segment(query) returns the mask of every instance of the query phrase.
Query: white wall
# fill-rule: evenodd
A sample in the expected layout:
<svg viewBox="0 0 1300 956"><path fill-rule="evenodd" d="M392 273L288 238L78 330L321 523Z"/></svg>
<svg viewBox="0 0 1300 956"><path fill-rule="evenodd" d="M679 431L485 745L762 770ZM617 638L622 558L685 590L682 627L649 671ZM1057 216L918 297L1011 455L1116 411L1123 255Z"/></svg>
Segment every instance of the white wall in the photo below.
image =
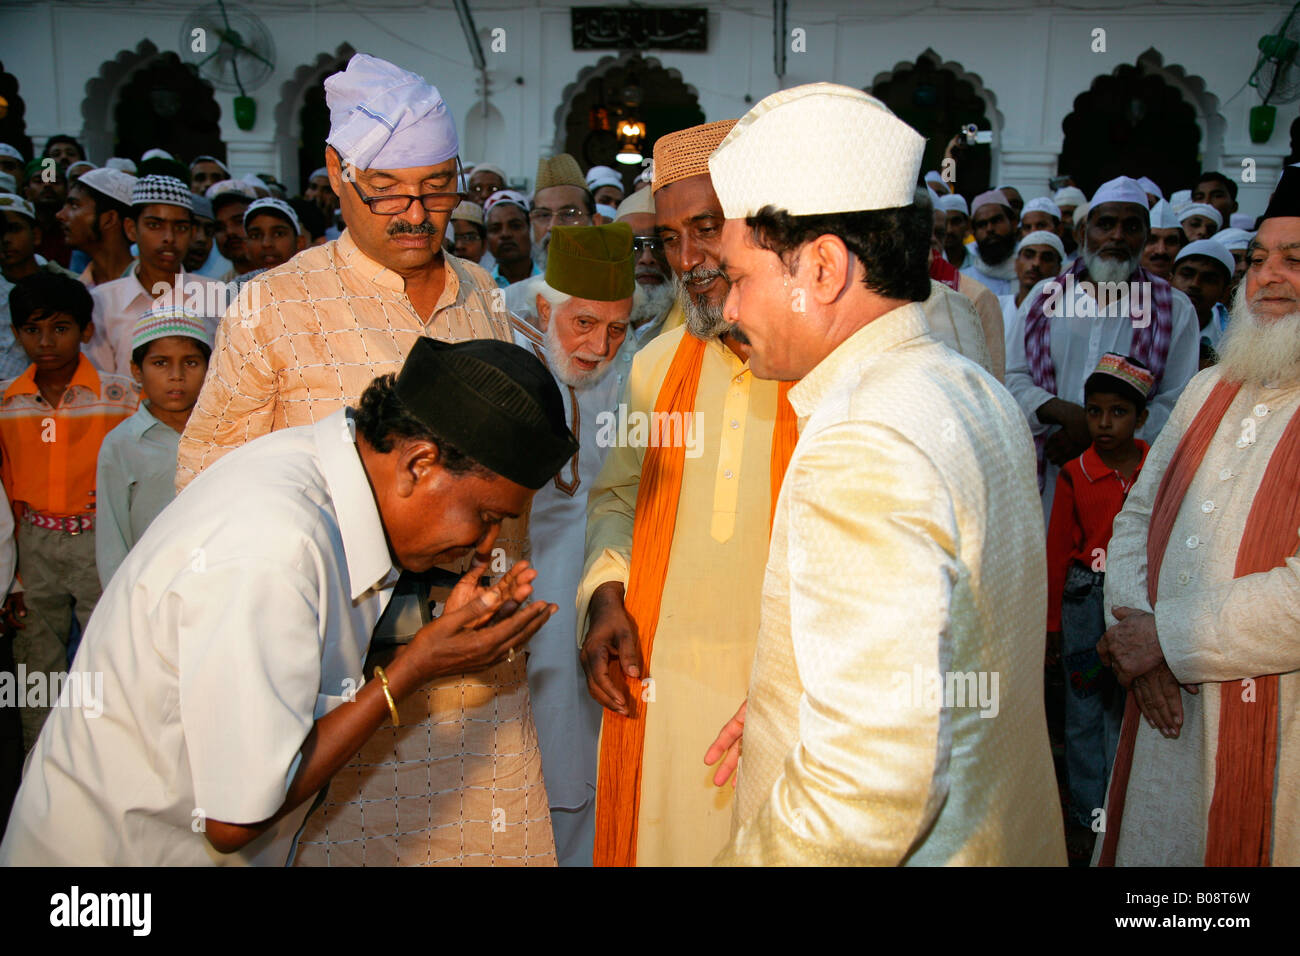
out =
<svg viewBox="0 0 1300 956"><path fill-rule="evenodd" d="M1202 121L1203 161L1239 175L1243 158L1255 160L1258 183L1242 185L1241 209L1260 213L1289 149L1288 130L1297 105L1282 105L1271 142L1258 146L1249 142L1246 117L1258 98L1252 89L1236 94L1255 65L1257 39L1280 21L1289 3L1266 3L1171 6L1137 1L1120 11L1099 0L1072 0L1068 7L1014 0L941 0L916 13L917 2L791 1L786 26L806 30L807 53L788 52L784 83L773 74L771 0L711 2L709 53L648 52L697 90L707 119L734 117L777 87L828 79L864 88L878 75L931 49L991 95L1003 120L994 151L994 179L1019 186L1028 197L1044 193L1063 139L1061 122L1093 78L1154 49L1162 59L1164 77L1184 89ZM297 69L345 43L427 76L452 105L462 130L481 88L454 11L400 3L317 3L264 0L251 6L271 31L277 50L277 68L271 79L250 94L258 101L258 123L246 133L235 128L231 93L218 92L223 132L237 173L269 168L295 186L298 89L290 90L292 126L277 141L276 110ZM89 125L111 129L114 92L89 123L83 115L87 81L99 75L104 64L148 38L161 50L177 49L181 24L196 2L141 0L133 3L31 3L0 7L0 60L20 81L30 135L38 143L54 132L84 133ZM571 50L568 3L469 0L488 58L490 101L504 122L503 148L492 159L531 180L538 157L550 153L556 137L556 110L580 71L610 54ZM490 52L490 30L505 29L506 51ZM1106 52L1092 52L1093 29L1106 29Z"/></svg>

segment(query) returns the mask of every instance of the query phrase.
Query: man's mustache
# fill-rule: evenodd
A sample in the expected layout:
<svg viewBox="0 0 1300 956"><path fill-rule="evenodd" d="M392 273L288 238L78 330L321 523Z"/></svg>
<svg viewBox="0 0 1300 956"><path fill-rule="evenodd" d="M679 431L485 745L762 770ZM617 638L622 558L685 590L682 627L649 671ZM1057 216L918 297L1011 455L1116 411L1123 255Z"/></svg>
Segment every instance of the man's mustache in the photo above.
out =
<svg viewBox="0 0 1300 956"><path fill-rule="evenodd" d="M425 222L415 225L398 218L386 231L389 236L408 234L431 236L435 237L439 235L439 229L431 223Z"/></svg>

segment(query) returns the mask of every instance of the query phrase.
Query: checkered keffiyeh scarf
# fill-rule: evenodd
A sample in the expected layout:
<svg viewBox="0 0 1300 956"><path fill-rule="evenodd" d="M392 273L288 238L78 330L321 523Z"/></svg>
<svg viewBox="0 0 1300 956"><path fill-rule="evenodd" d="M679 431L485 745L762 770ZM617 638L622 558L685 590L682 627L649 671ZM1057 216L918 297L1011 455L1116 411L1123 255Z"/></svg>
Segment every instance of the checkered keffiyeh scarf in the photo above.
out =
<svg viewBox="0 0 1300 956"><path fill-rule="evenodd" d="M1127 281L1150 283L1152 316L1141 315L1137 310L1136 297L1130 296L1128 304L1134 324L1129 355L1143 362L1150 370L1155 381L1152 393L1159 387L1166 363L1172 332L1172 299L1170 283L1139 266ZM1057 395L1055 371L1050 349L1052 317L1045 314L1044 304L1047 296L1045 287L1030 305L1025 324L1025 350L1032 380L1039 388ZM1035 438L1040 494L1045 485L1045 460L1043 451L1048 435L1044 433ZM1077 285L1087 268L1081 255L1068 270L1056 278L1066 290L1066 276L1073 276ZM1081 400L1083 396L1073 396L1067 400ZM1064 294L1059 301L1065 303Z"/></svg>

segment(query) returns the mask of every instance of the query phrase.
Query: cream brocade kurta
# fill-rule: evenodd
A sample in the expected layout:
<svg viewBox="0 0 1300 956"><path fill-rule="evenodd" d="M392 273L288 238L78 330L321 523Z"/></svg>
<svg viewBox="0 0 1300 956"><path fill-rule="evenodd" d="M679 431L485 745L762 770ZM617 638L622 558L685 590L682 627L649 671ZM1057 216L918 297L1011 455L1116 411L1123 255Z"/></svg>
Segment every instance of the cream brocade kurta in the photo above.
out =
<svg viewBox="0 0 1300 956"><path fill-rule="evenodd" d="M707 343L695 404L702 430L699 457L686 456L672 546L648 675L653 678L654 700L647 703L637 850L637 865L707 865L728 840L733 789L715 787L703 756L716 735L745 699L758 624L763 565L767 552L770 509L770 457L777 402L777 383L755 379L746 364L716 339ZM591 592L606 581L628 582L634 515L645 447L613 446L589 498L586 567L578 595L578 642L585 637ZM681 326L655 338L636 355L622 403L632 412L651 411L685 329Z"/></svg>
<svg viewBox="0 0 1300 956"><path fill-rule="evenodd" d="M1300 412L1300 382L1281 389L1243 386L1224 415L1181 504L1161 566L1155 614L1158 639L1170 669L1181 684L1200 684L1198 695L1181 692L1183 723L1179 738L1167 739L1140 721L1116 855L1116 865L1203 865L1217 754L1221 683L1279 673L1279 749L1274 796L1272 864L1300 866L1300 556L1271 571L1234 578L1236 559L1245 524L1271 455L1292 416ZM1146 546L1154 498L1178 443L1221 375L1211 366L1190 381L1149 453L1141 474L1115 521L1107 563L1105 598L1108 625L1116 623L1110 609L1122 605L1148 611Z"/></svg>
<svg viewBox="0 0 1300 956"><path fill-rule="evenodd" d="M447 254L445 287L427 323L414 312L401 277L363 254L346 231L336 240L307 250L249 282L220 324L208 376L180 443L177 488L232 449L272 431L317 421L345 404L354 405L375 376L399 372L410 349L420 335L450 342L479 338L513 341L507 314L494 310L496 286L479 266ZM555 864L555 856L537 738L528 697L524 656L489 670L435 680L400 704L401 727L382 726L329 785L324 805L308 816L295 860L296 865ZM497 542L512 562L528 555L526 520L505 523Z"/></svg>
<svg viewBox="0 0 1300 956"><path fill-rule="evenodd" d="M763 594L762 621L751 682L733 840L716 861L721 864L961 864L1064 865L1065 857L1059 802L1047 737L1041 674L1046 606L1046 566L1031 437L1013 400L991 375L945 348L930 335L922 309L913 303L880 317L849 338L790 391L802 430L778 501ZM927 677L973 673L991 693L942 699L926 691Z"/></svg>

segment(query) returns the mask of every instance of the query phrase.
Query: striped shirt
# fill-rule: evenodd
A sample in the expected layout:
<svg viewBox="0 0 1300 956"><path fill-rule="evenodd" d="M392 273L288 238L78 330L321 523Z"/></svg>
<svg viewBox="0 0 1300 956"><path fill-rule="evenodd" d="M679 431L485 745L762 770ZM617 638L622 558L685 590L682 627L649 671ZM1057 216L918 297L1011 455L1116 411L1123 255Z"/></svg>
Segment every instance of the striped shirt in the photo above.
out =
<svg viewBox="0 0 1300 956"><path fill-rule="evenodd" d="M76 371L55 408L50 407L36 383L34 364L15 379L0 384L0 475L11 502L22 502L35 511L64 516L91 513L95 510L96 465L99 449L107 433L134 412L139 401L130 379L98 373L83 354Z"/></svg>

